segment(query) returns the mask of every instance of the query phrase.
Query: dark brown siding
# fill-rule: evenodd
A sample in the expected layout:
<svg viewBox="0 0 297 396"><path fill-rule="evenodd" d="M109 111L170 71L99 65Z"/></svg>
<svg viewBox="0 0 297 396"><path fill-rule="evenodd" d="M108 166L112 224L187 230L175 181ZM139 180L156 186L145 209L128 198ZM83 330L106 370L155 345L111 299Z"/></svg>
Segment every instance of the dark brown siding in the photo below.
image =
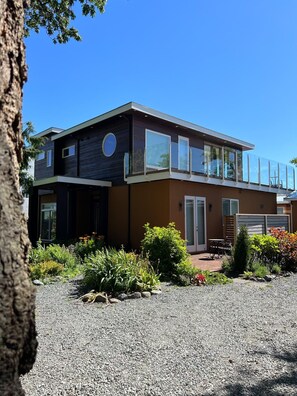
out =
<svg viewBox="0 0 297 396"><path fill-rule="evenodd" d="M57 165L55 169L55 174L73 177L78 177L91 179L112 181L115 185L124 183L123 179L124 175L123 166L124 154L129 151L129 120L123 117L109 120L88 128L83 129L72 136L67 136L56 141L56 161ZM110 157L105 157L102 150L103 138L109 133L113 133L116 137L117 141L117 145L115 153ZM62 159L62 149L74 144L76 148L75 156Z"/></svg>
<svg viewBox="0 0 297 396"><path fill-rule="evenodd" d="M37 180L39 179L48 178L54 176L54 142L48 140L47 139L42 149L45 153L45 157L43 160L39 160L39 161L35 160L35 164L34 175ZM47 167L47 152L48 150L52 150L52 165L49 167Z"/></svg>

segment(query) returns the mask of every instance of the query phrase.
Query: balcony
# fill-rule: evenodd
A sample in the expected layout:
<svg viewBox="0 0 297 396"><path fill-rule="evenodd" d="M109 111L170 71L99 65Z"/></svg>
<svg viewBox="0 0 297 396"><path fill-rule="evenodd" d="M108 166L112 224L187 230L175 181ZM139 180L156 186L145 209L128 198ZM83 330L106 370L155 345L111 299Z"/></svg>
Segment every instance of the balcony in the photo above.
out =
<svg viewBox="0 0 297 396"><path fill-rule="evenodd" d="M283 193L295 190L295 169L294 167L258 157L253 154L232 149L205 145L204 148L188 147L183 147L177 143L171 142L169 147L151 147L146 150L135 150L133 155L126 153L124 159L124 170L125 180L129 183L134 183L152 180L158 180L170 178L174 179L185 180L222 185L233 187L248 188L256 190L271 191L278 193Z"/></svg>

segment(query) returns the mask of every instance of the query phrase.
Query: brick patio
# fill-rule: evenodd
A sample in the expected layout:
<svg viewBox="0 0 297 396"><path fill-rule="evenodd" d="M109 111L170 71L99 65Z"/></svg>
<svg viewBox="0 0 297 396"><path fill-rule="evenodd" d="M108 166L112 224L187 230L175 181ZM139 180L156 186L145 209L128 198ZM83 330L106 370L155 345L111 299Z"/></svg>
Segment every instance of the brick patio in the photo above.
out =
<svg viewBox="0 0 297 396"><path fill-rule="evenodd" d="M195 254L191 255L191 260L193 265L203 270L208 270L214 272L220 271L222 267L222 258L217 258L217 257L213 259L211 258L209 253L207 252L202 252L204 253Z"/></svg>

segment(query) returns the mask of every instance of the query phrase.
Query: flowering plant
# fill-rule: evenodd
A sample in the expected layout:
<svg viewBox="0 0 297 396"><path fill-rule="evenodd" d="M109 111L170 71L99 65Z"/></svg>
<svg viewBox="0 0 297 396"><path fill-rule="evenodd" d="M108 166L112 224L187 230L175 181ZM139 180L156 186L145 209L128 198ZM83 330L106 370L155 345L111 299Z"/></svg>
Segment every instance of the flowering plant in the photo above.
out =
<svg viewBox="0 0 297 396"><path fill-rule="evenodd" d="M195 279L195 284L199 286L202 285L206 284L206 277L202 274L196 274Z"/></svg>

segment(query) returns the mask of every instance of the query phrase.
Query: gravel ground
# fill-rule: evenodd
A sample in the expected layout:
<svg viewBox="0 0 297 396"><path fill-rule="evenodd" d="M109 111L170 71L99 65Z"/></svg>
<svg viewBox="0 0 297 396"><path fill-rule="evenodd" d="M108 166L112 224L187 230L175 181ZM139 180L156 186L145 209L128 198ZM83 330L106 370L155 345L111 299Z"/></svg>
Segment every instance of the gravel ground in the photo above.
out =
<svg viewBox="0 0 297 396"><path fill-rule="evenodd" d="M39 350L36 363L32 371L21 379L28 396L58 395L113 396L135 395L139 396L180 395L297 395L297 274L290 277L277 279L269 284L243 281L223 286L197 287L180 288L163 285L161 295L150 299L132 300L109 306L98 304L84 304L72 295L74 283L42 285L37 291L37 325L39 336Z"/></svg>

